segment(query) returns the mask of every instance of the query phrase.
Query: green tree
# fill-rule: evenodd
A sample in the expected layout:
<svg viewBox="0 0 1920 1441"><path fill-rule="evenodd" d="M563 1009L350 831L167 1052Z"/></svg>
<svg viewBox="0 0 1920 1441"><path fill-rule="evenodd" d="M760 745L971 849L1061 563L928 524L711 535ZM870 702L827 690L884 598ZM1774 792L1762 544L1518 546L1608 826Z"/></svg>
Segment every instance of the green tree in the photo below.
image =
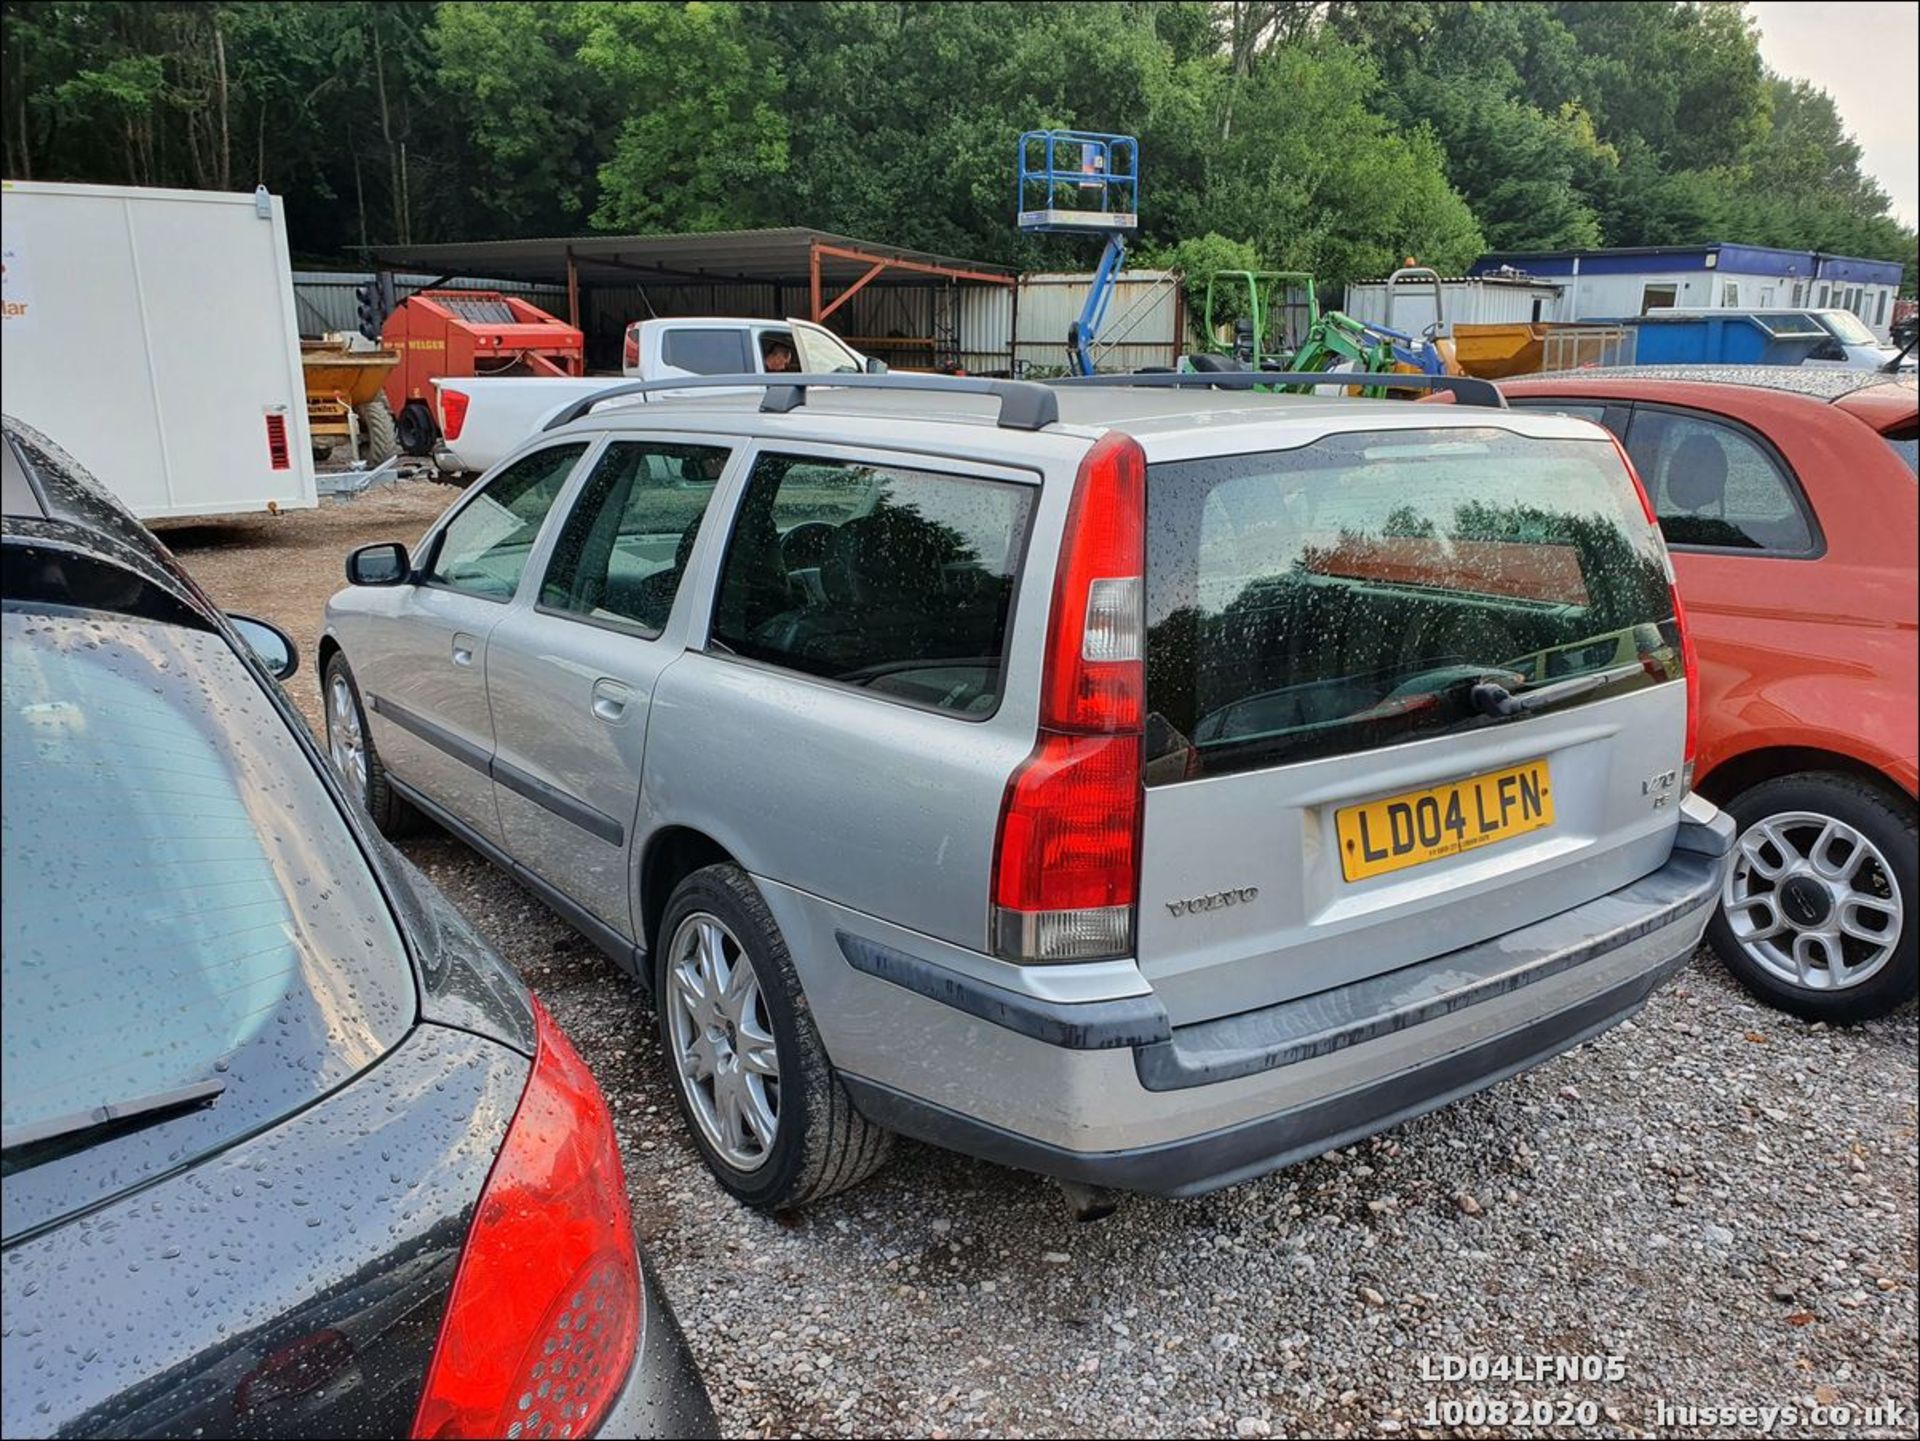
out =
<svg viewBox="0 0 1920 1441"><path fill-rule="evenodd" d="M578 57L582 26L575 6L552 0L500 0L496 3L441 4L427 36L435 60L434 87L460 115L475 150L467 181L473 201L497 223L522 233L556 233L581 226L598 200L598 166L612 147L616 113L611 92Z"/></svg>
<svg viewBox="0 0 1920 1441"><path fill-rule="evenodd" d="M765 223L768 213L761 186L787 168L789 127L783 104L784 78L772 47L745 25L741 5L694 0L682 5L631 5L598 1L578 6L575 23L582 27L577 57L587 73L614 95L621 119L609 156L597 172L602 196L590 219L595 228L610 230L726 229Z"/></svg>

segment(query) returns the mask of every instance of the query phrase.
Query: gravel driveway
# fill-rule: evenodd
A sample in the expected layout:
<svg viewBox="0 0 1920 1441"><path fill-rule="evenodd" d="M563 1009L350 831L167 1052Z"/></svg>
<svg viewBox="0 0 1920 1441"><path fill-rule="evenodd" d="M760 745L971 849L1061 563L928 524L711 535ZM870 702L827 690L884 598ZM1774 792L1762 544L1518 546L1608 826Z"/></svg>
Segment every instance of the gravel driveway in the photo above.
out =
<svg viewBox="0 0 1920 1441"><path fill-rule="evenodd" d="M1917 1039L1914 1012L1846 1031L1809 1025L1755 1006L1705 954L1633 1022L1520 1078L1359 1146L1198 1201L1129 1200L1111 1220L1077 1226L1048 1182L907 1143L869 1184L798 1215L771 1219L742 1210L712 1183L680 1131L647 1011L609 963L530 895L462 845L436 833L405 848L521 972L581 1047L616 1110L639 1230L699 1358L728 1434L744 1435L1712 1435L1754 1434L1759 1422L1658 1412L1657 1407L1801 1407L1775 1435L1914 1435L1916 1400ZM218 601L286 624L309 659L290 689L317 721L311 647L347 548L373 539L414 539L457 492L421 482L312 513L161 532ZM1494 1357L1619 1357L1614 1379L1502 1380ZM1495 1380L1433 1380L1455 1356L1496 1365ZM1814 1424L1815 1405L1853 1407L1846 1424ZM1868 1426L1863 1408L1893 1401L1899 1420ZM1496 1407L1550 1405L1505 1425Z"/></svg>

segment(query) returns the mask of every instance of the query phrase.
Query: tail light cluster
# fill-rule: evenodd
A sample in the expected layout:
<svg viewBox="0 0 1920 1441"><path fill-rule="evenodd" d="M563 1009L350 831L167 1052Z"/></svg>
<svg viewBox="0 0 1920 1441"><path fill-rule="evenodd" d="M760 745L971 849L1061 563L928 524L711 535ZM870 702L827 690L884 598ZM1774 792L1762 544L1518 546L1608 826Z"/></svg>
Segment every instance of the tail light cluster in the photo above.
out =
<svg viewBox="0 0 1920 1441"><path fill-rule="evenodd" d="M1010 780L1002 805L994 879L993 941L996 954L1018 962L1060 962L1124 955L1132 948L1139 865L1144 707L1144 602L1145 456L1135 440L1111 432L1091 448L1080 466L1063 536L1047 635L1038 736L1033 750Z"/></svg>
<svg viewBox="0 0 1920 1441"><path fill-rule="evenodd" d="M441 413L441 426L443 434L448 441L458 440L469 408L470 398L467 393L454 389L442 389L439 394Z"/></svg>
<svg viewBox="0 0 1920 1441"><path fill-rule="evenodd" d="M1686 694L1686 713L1681 790L1682 797L1691 792L1696 766L1701 704L1698 652L1693 638L1671 559L1668 554L1666 564L1673 615L1679 641ZM1649 526L1659 531L1657 512L1649 491L1621 442L1617 436L1611 438L1620 461L1633 483Z"/></svg>
<svg viewBox="0 0 1920 1441"><path fill-rule="evenodd" d="M586 1065L542 1006L535 1002L538 1042L534 1067L471 1224L413 1430L414 1437L581 1437L597 1428L627 1380L642 1324L644 1305L622 1169L609 1110Z"/></svg>

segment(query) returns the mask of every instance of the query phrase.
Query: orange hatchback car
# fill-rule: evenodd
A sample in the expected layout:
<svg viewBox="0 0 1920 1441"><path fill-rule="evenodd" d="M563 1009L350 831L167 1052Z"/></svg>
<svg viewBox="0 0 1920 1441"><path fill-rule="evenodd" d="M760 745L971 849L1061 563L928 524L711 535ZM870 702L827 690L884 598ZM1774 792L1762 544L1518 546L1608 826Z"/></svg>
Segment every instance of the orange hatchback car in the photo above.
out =
<svg viewBox="0 0 1920 1441"><path fill-rule="evenodd" d="M1731 970L1762 999L1800 1016L1838 1022L1883 1015L1917 994L1916 884L1917 613L1917 394L1914 378L1859 370L1693 366L1581 371L1501 383L1511 405L1581 415L1603 424L1621 440L1656 506L1698 646L1704 695L1696 784L1740 826L1736 855L1708 938Z"/></svg>

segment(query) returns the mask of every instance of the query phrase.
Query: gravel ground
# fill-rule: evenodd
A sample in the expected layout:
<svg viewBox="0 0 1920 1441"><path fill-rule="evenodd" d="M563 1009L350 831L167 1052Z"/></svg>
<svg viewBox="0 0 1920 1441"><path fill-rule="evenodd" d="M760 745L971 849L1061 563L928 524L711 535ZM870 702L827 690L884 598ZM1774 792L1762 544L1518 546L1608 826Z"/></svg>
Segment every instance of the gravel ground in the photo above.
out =
<svg viewBox="0 0 1920 1441"><path fill-rule="evenodd" d="M539 902L458 842L433 834L406 850L521 972L579 1044L616 1109L636 1219L731 1435L1755 1435L1756 1421L1661 1415L1656 1407L1802 1407L1771 1434L1914 1436L1916 1409L1916 1185L1920 1183L1915 1012L1851 1030L1810 1026L1753 1004L1705 954L1633 1022L1518 1079L1370 1141L1258 1182L1191 1202L1130 1199L1111 1220L1077 1226L1047 1182L905 1142L873 1182L794 1217L766 1218L740 1209L711 1182L679 1128L647 1010L613 968ZM345 549L372 539L414 539L456 492L417 483L314 513L166 530L164 535L216 599L288 625L308 655ZM1544 1354L1623 1357L1617 1380L1433 1380L1448 1358ZM1582 1404L1597 1408L1592 1426L1530 1412L1514 1424L1448 1424L1450 1405ZM1905 1408L1897 1422L1868 1426L1862 1408L1891 1401ZM317 718L317 687L309 669L290 688ZM1848 1423L1814 1425L1814 1405L1852 1406Z"/></svg>

